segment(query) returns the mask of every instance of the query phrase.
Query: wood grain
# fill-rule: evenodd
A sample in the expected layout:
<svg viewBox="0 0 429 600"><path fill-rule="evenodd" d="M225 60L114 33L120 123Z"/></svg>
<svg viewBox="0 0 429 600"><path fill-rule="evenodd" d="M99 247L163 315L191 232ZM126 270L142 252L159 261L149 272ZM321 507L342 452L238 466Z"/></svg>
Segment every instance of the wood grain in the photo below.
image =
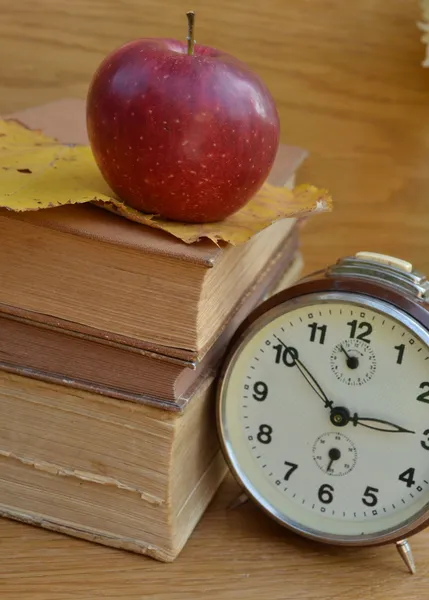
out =
<svg viewBox="0 0 429 600"><path fill-rule="evenodd" d="M197 13L196 40L225 49L246 61L266 80L278 104L282 125L282 141L307 147L311 154L299 179L328 188L334 196L335 210L308 223L302 237L307 272L332 262L339 256L363 249L394 254L413 262L420 270L429 271L429 72L421 67L424 51L416 24L419 18L418 3L405 0L345 2L341 0L195 0L192 7L182 0L42 0L0 1L0 49L3 60L0 75L0 114L66 96L84 97L92 73L105 54L119 44L138 36L186 36L185 11L194 8ZM2 600L89 600L100 598L171 600L307 599L426 598L429 551L429 531L412 539L419 574L409 577L392 546L344 551L309 543L281 530L250 504L229 512L226 507L238 489L229 477L178 560L168 565L7 521L0 522L0 591Z"/></svg>

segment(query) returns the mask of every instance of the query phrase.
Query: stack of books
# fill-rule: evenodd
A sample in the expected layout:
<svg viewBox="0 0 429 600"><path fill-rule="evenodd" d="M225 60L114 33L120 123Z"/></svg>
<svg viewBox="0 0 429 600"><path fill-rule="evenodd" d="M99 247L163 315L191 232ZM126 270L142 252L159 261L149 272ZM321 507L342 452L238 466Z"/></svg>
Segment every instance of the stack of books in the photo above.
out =
<svg viewBox="0 0 429 600"><path fill-rule="evenodd" d="M100 543L141 553L162 561L172 561L182 549L228 471L218 443L214 401L217 373L227 344L239 324L262 300L299 279L303 265L299 245L299 223L294 219L280 220L239 246L218 246L206 239L189 245L166 233L132 222L93 205L71 205L23 213L0 210L0 515ZM84 102L66 100L13 115L32 128L40 128L61 141L86 143ZM273 185L293 185L295 173L307 153L298 148L281 146L269 180Z"/></svg>

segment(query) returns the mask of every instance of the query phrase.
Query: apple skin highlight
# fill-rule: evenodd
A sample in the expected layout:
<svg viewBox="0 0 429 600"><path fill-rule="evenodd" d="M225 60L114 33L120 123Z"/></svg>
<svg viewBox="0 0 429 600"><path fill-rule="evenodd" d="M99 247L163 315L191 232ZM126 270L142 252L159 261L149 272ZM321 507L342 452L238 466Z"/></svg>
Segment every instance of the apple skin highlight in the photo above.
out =
<svg viewBox="0 0 429 600"><path fill-rule="evenodd" d="M263 81L242 62L230 55L197 43L189 56L186 44L176 40L151 38L132 41L116 50L105 58L94 75L87 95L87 129L92 152L102 175L115 194L131 207L175 221L186 222L211 222L223 220L244 206L261 187L271 170L279 146L280 124L274 100Z"/></svg>

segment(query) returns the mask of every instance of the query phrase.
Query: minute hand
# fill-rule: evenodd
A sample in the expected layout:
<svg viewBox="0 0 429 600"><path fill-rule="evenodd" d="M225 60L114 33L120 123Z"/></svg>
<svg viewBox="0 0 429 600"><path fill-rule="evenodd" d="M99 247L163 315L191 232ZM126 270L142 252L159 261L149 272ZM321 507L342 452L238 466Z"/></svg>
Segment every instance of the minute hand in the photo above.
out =
<svg viewBox="0 0 429 600"><path fill-rule="evenodd" d="M320 385L314 377L308 370L299 358L291 353L291 356L295 362L296 366L307 382L322 400L326 408L332 409L333 403L328 397L323 390ZM292 350L281 339L276 336L274 336L287 351Z"/></svg>
<svg viewBox="0 0 429 600"><path fill-rule="evenodd" d="M350 419L354 426L359 425L375 430L394 433L400 432L405 433L411 433L415 434L415 431L409 430L385 420L374 418L359 417L356 413Z"/></svg>

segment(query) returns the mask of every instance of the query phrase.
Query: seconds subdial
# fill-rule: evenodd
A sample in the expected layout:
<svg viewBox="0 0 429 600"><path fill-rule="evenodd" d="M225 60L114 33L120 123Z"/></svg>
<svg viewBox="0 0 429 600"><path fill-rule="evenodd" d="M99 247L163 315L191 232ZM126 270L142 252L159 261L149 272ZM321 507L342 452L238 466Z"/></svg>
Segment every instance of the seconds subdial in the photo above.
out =
<svg viewBox="0 0 429 600"><path fill-rule="evenodd" d="M318 467L325 473L332 476L343 476L350 472L356 464L357 458L357 451L353 443L348 437L341 433L333 432L328 432L319 436L316 440L313 446L313 458Z"/></svg>
<svg viewBox="0 0 429 600"><path fill-rule="evenodd" d="M351 338L337 344L333 349L330 359L331 368L337 379L350 386L359 386L369 381L376 371L376 359L375 354L369 343L359 339Z"/></svg>

